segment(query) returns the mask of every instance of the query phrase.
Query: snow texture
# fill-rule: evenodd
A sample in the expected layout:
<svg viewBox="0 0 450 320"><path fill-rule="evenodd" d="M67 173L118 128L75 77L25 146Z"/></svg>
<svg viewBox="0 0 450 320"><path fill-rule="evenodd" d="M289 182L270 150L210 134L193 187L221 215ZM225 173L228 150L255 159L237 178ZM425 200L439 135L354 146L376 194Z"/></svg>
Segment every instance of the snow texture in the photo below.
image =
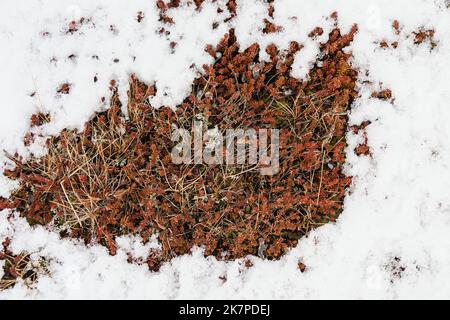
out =
<svg viewBox="0 0 450 320"><path fill-rule="evenodd" d="M342 31L349 31L353 23L358 23L359 31L350 49L354 53L353 64L360 72L360 97L355 103L350 114L351 125L371 120L367 130L372 156L357 157L352 151L362 139L361 135L348 134L347 173L355 178L345 202L345 208L337 223L324 226L311 233L279 261L272 262L250 257L255 266L247 270L242 261L223 262L203 257L201 248L196 248L191 254L175 258L158 272L149 272L147 266L127 263L127 253L143 258L150 249L158 246L156 239L144 246L137 237L124 237L119 240L118 255L110 256L105 248L98 245L87 246L74 240L61 239L50 227L32 227L16 215L9 220L7 210L0 213L0 239L12 237L11 249L16 253L26 249L36 259L41 256L48 258L50 275L42 275L32 290L20 283L11 289L0 292L1 299L24 298L284 298L450 298L450 125L450 88L450 10L445 1L421 0L303 0L275 0L274 23L283 27L282 31L267 35L262 32L264 18L268 18L266 1L238 0L238 16L226 23L222 22L228 15L224 1L206 1L200 12L187 3L169 13L176 23L165 27L171 35L160 34L157 8L153 1L90 0L33 0L23 1L1 0L0 5L0 98L0 147L8 152L26 155L45 152L38 144L26 149L21 141L29 126L30 115L38 111L51 113L53 121L44 130L46 134L56 134L64 128L80 128L94 112L108 106L109 86L112 79L118 82L121 97L125 102L128 77L133 73L146 82L156 84L159 93L150 102L156 107L177 105L188 95L192 81L203 64L214 62L204 50L205 44L216 44L230 27L234 27L241 49L257 41L263 48L272 41L285 49L293 39L306 46L295 57L293 76L304 78L317 56L320 42L326 40L333 25L330 14L337 10ZM426 44L416 45L408 35L420 27L435 29L437 46L433 51ZM370 98L370 94L381 87L391 89L395 100L391 102ZM7 196L15 185L3 176L0 181L0 196ZM382 40L399 41L397 50L382 50L376 42ZM85 17L84 23L73 33L68 33L70 21ZM307 36L317 25L324 29L324 35L313 40ZM56 91L62 83L71 83L70 94L58 95ZM400 35L396 35L391 26L395 18L402 26ZM296 265L301 261L308 267L302 274ZM139 23L136 18L140 10L146 17ZM178 42L173 51L170 45L172 41ZM225 10L217 14L217 7Z"/></svg>

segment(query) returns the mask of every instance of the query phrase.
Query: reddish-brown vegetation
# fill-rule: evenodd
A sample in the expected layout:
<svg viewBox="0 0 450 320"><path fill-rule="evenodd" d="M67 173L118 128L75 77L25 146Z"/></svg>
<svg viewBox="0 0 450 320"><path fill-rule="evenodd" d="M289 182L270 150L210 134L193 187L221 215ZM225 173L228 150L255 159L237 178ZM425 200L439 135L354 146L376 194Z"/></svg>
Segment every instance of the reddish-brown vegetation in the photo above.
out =
<svg viewBox="0 0 450 320"><path fill-rule="evenodd" d="M391 100L392 98L392 91L389 89L384 89L377 92L377 91L372 92L371 96L372 98L376 98L382 100L386 100L384 101Z"/></svg>
<svg viewBox="0 0 450 320"><path fill-rule="evenodd" d="M392 29L394 34L398 39L390 42L386 40L382 40L377 43L379 47L383 49L387 49L391 48L393 49L397 49L400 41L404 39L412 38L415 45L428 44L431 51L435 49L438 44L434 36L435 34L435 29L426 29L425 27L421 27L414 31L410 33L403 33L402 35L403 28L398 20L394 20L392 24Z"/></svg>
<svg viewBox="0 0 450 320"><path fill-rule="evenodd" d="M156 232L162 245L162 250L152 252L147 261L151 270L157 270L161 262L189 252L194 245L203 246L206 254L225 259L239 258L251 254L276 260L312 229L336 219L342 210L344 195L352 179L342 173L345 155L348 108L357 94L355 87L357 73L349 64L350 54L344 52L357 30L355 25L349 34L342 35L338 29L332 31L327 43L322 44L320 64L316 64L304 81L289 76L295 53L302 48L294 41L286 52L282 52L273 44L265 49L271 58L267 63L259 60L260 47L255 43L241 53L232 29L216 47L208 47L208 52L217 59L214 65L204 66L204 74L194 81L192 94L174 111L169 108L154 109L148 103L148 98L155 94L155 87L146 85L132 77L130 83L128 110L129 120L123 116L115 85L110 86L114 93L110 109L97 114L87 123L83 132L64 130L59 136L47 139L48 155L24 162L18 157L11 157L17 168L4 174L19 181L20 186L8 200L2 199L2 208L15 208L33 224L55 224L62 228L61 235L85 239L86 243L97 241L107 246L112 255L116 250L115 237L124 234L140 234L146 242ZM241 166L213 165L177 165L171 162L170 152L174 144L171 140L172 125L188 128L199 115L210 128L217 126L221 131L230 128L280 128L280 172L273 176L261 176L257 167L246 164ZM43 115L32 118L33 125L42 125Z"/></svg>
<svg viewBox="0 0 450 320"><path fill-rule="evenodd" d="M360 125L355 125L351 127L351 131L352 130L354 134L358 134L362 132L363 140L363 142L358 145L354 150L355 154L359 156L363 155L367 156L371 155L370 147L368 145L368 136L366 130L366 129L371 123L371 121L365 120L367 121L363 121Z"/></svg>
<svg viewBox="0 0 450 320"><path fill-rule="evenodd" d="M181 5L181 0L165 0L167 1L160 0L156 0L156 6L160 12L159 17L160 17L160 21L166 24L173 24L174 22L172 18L170 17L169 13L170 9L177 8ZM223 22L227 22L236 16L237 12L236 11L237 7L236 0L228 0L226 4L227 9L230 14ZM189 5L194 4L197 10L201 10L204 0L194 0L193 2L189 1L185 2ZM216 10L220 13L224 11L224 9L220 7Z"/></svg>
<svg viewBox="0 0 450 320"><path fill-rule="evenodd" d="M10 239L6 239L1 243L0 252L0 261L4 261L3 271L3 275L0 279L0 290L8 289L16 284L19 279L24 282L25 285L32 285L37 279L38 273L47 273L44 260L33 262L30 257L29 253L24 252L18 255L14 255L9 249Z"/></svg>

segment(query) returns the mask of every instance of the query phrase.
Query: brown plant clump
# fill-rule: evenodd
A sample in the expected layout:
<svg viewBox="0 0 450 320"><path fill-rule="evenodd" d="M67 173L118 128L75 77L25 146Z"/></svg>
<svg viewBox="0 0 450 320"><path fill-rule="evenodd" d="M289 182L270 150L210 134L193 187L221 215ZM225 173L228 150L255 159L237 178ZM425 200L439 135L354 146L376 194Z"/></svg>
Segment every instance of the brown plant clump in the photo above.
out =
<svg viewBox="0 0 450 320"><path fill-rule="evenodd" d="M267 19L262 20L264 21L265 26L263 29L263 33L269 34L270 33L274 33L282 31L283 29L282 27L274 24L274 23Z"/></svg>
<svg viewBox="0 0 450 320"><path fill-rule="evenodd" d="M4 274L0 279L0 291L14 286L20 278L26 286L32 286L37 280L38 274L48 273L46 266L45 260L41 259L40 261L32 261L29 253L23 252L18 255L14 255L9 249L10 239L6 239L1 243L0 252L0 261L4 262L3 270Z"/></svg>
<svg viewBox="0 0 450 320"><path fill-rule="evenodd" d="M160 13L159 15L160 19L158 20L165 24L174 24L173 19L169 15L170 9L177 8L182 4L182 0L165 0L167 1L160 0L156 0L156 6ZM227 18L225 18L224 22L227 22L234 18L237 14L237 7L236 0L227 0L226 5L227 9L230 14ZM204 0L195 0L191 1L187 0L183 3L190 5L194 4L197 10L201 10ZM224 9L220 7L217 10L218 13L223 13Z"/></svg>
<svg viewBox="0 0 450 320"><path fill-rule="evenodd" d="M192 92L176 110L169 108L153 109L147 99L155 94L155 87L146 85L131 77L128 106L121 106L115 88L111 106L107 111L98 113L86 124L83 132L65 130L58 136L47 140L48 154L40 159L32 158L25 162L18 156L11 157L17 168L4 174L18 181L20 186L9 199L2 199L1 208L14 208L32 224L53 224L61 230L61 235L85 239L86 244L95 241L106 246L113 255L116 251L115 237L126 234L139 234L146 242L156 232L163 248L151 253L147 262L151 270L157 270L162 262L189 252L194 245L203 246L206 254L223 259L240 258L250 254L271 259L278 259L312 229L335 220L342 211L344 197L352 179L342 172L345 159L347 112L357 94L355 86L357 73L349 63L350 54L343 51L351 42L358 28L354 26L349 34L342 35L338 28L331 31L328 42L321 44L321 58L304 81L289 76L295 53L302 48L295 42L283 53L273 44L265 49L271 58L266 63L259 59L260 49L257 43L240 52L232 29L215 48L209 47L208 52L218 60L212 65L204 66L204 74L194 81ZM257 165L242 164L238 166L195 164L173 164L170 153L176 142L171 141L173 126L190 129L194 120L201 118L209 129L216 126L220 130L242 128L280 128L280 171L274 176L262 176ZM35 116L33 124L41 125L43 116ZM126 107L129 118L123 117L121 107Z"/></svg>
<svg viewBox="0 0 450 320"><path fill-rule="evenodd" d="M366 129L371 123L371 121L365 120L367 121L363 121L360 125L355 125L350 128L355 135L360 134L362 131L362 135L363 141L354 149L354 153L359 156L371 156L371 152L370 148L368 144L368 137Z"/></svg>
<svg viewBox="0 0 450 320"><path fill-rule="evenodd" d="M390 42L386 40L382 40L377 42L378 46L383 49L397 49L399 45L399 41L407 39L412 39L414 44L418 46L421 45L428 44L431 52L438 46L438 42L435 38L435 29L428 29L422 26L416 30L410 33L404 32L403 27L398 20L394 20L392 24L392 30L397 40Z"/></svg>

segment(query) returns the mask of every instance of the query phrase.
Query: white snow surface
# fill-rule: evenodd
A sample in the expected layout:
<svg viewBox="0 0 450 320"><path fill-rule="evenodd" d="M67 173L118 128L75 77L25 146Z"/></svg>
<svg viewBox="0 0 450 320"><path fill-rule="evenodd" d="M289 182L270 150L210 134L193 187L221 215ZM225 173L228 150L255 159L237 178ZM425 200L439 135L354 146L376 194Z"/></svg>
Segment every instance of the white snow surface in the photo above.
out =
<svg viewBox="0 0 450 320"><path fill-rule="evenodd" d="M346 172L355 178L346 199L344 211L335 224L329 224L314 231L281 259L273 262L250 257L255 265L247 270L241 261L225 262L203 257L202 248L195 248L191 254L175 258L158 272L150 272L146 265L127 263L127 252L143 258L150 249L158 246L156 238L144 246L137 237L121 237L117 256L112 256L100 245L87 246L74 240L62 239L48 227L31 227L16 214L8 220L9 209L0 213L0 241L11 236L11 248L16 254L26 249L36 259L42 256L49 260L49 275L42 275L32 289L21 283L0 293L0 299L27 298L35 299L72 298L138 298L201 299L206 298L345 299L450 298L450 101L450 9L445 0L368 0L275 0L274 22L284 28L281 32L268 35L262 33L263 19L268 18L266 1L238 0L238 16L227 23L222 22L228 15L224 1L205 1L201 12L186 3L168 13L176 23L168 27L159 22L155 2L150 0L100 0L96 1L40 0L17 1L1 0L0 8L0 148L11 153L40 154L44 151L38 145L26 149L21 141L29 126L30 115L38 111L50 112L53 120L45 129L45 134L56 134L64 128L80 128L92 114L108 105L110 79L116 79L125 102L128 77L133 73L146 82L156 84L158 93L151 102L155 107L177 105L188 95L192 81L204 64L213 63L212 58L203 50L206 44L216 44L230 27L234 27L242 49L256 41L263 47L272 42L285 49L293 39L306 47L296 55L293 76L305 77L317 56L319 41L326 41L333 22L328 17L334 11L338 12L340 26L345 33L357 22L359 31L350 49L353 53L353 65L360 70L360 97L354 104L350 113L350 124L358 124L365 120L372 120L367 130L372 157L357 157L352 151L362 139L360 135L348 134ZM433 28L438 45L432 52L427 44L415 45L407 35L420 27ZM370 98L370 94L381 87L391 89L395 98L392 103ZM0 196L7 196L15 184L2 176L0 183ZM381 50L376 42L384 39L399 42L397 50ZM77 32L66 34L70 20L87 18ZM318 25L325 29L324 35L313 41L306 36ZM66 81L72 85L69 95L56 95L57 88ZM403 26L400 35L395 34L391 26L395 18ZM140 24L136 21L137 11L142 11L146 16ZM297 267L299 260L308 266L303 274ZM171 34L167 36L157 33L163 25ZM178 43L172 54L170 46L171 40ZM395 269L404 269L400 277L395 275ZM212 29L213 22L219 22L218 28ZM217 14L218 6L225 10Z"/></svg>

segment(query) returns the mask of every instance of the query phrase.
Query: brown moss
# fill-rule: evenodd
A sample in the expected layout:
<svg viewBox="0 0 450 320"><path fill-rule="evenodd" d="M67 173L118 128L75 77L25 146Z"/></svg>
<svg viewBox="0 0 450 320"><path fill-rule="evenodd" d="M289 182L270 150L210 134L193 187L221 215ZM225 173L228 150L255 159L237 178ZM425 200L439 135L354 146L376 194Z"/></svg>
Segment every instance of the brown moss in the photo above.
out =
<svg viewBox="0 0 450 320"><path fill-rule="evenodd" d="M305 272L307 268L305 264L301 262L299 262L298 265L298 269L299 269L301 273L304 273Z"/></svg>
<svg viewBox="0 0 450 320"><path fill-rule="evenodd" d="M392 98L392 91L389 89L384 89L382 90L373 92L371 95L372 98L376 98L382 100L391 100Z"/></svg>
<svg viewBox="0 0 450 320"><path fill-rule="evenodd" d="M392 24L392 30L397 40L390 42L384 39L375 43L381 48L384 49L398 49L399 41L412 38L414 44L419 46L420 45L428 44L431 52L433 50L437 47L438 43L434 36L435 36L435 29L427 29L423 26L418 28L414 31L409 33L403 32L403 28L398 20L394 20Z"/></svg>
<svg viewBox="0 0 450 320"><path fill-rule="evenodd" d="M241 53L232 29L216 47L207 49L212 55L220 52L220 58L212 65L204 66L204 74L194 81L192 94L174 111L169 108L154 109L148 103L148 98L155 94L155 88L144 84L134 77L130 80L128 120L123 116L115 86L110 86L114 93L110 110L95 115L87 124L83 132L65 130L59 136L47 139L48 154L41 159L32 159L24 163L18 157L12 157L18 167L4 174L19 181L20 187L9 200L3 199L2 207L15 207L30 223L47 224L52 222L64 229L61 235L82 238L86 243L97 241L107 246L113 255L116 251L115 237L125 234L139 234L146 241L157 232L163 250L152 252L147 261L150 269L157 270L162 262L189 252L194 245L203 246L206 254L225 259L239 258L251 254L276 260L312 229L334 220L341 214L344 195L352 179L342 173L345 155L348 108L357 94L355 85L357 73L349 63L350 54L342 50L350 44L357 29L355 25L349 34L342 35L337 28L331 32L329 41L321 46L321 60L309 73L308 80L302 81L290 76L294 55L301 47L293 41L288 51L282 52L273 44L266 49L271 61L263 62L259 60L260 47L255 43ZM228 128L280 128L280 172L273 176L261 176L257 167L246 164L239 166L177 165L171 162L170 151L175 143L170 140L173 124L188 129L197 115L202 115L210 128L216 126L222 131Z"/></svg>
<svg viewBox="0 0 450 320"><path fill-rule="evenodd" d="M324 32L322 28L320 27L316 27L315 29L310 32L308 36L311 38L316 38L317 36L321 36L323 33Z"/></svg>
<svg viewBox="0 0 450 320"><path fill-rule="evenodd" d="M270 34L270 33L274 33L282 31L283 29L282 27L274 24L274 23L267 19L264 19L264 22L265 26L263 29L263 33Z"/></svg>
<svg viewBox="0 0 450 320"><path fill-rule="evenodd" d="M173 19L169 15L171 9L180 7L181 1L179 0L169 0L171 1L156 0L156 5L160 12L159 17L161 22L168 24L172 24L174 23ZM228 22L229 21L236 16L237 12L236 13L237 5L235 0L228 0L226 4L227 8L231 15L225 19L224 22ZM200 11L202 7L204 0L194 0L193 2L189 1L186 3L191 4L195 4L197 10ZM217 10L218 13L222 13L223 9L219 7ZM213 30L215 28L213 24Z"/></svg>
<svg viewBox="0 0 450 320"><path fill-rule="evenodd" d="M10 241L7 237L2 243L0 249L0 261L4 261L3 271L4 275L0 279L0 291L13 287L20 279L25 285L30 286L34 284L37 280L38 274L48 273L45 260L41 258L39 261L32 261L29 253L25 252L15 255L9 250Z"/></svg>

